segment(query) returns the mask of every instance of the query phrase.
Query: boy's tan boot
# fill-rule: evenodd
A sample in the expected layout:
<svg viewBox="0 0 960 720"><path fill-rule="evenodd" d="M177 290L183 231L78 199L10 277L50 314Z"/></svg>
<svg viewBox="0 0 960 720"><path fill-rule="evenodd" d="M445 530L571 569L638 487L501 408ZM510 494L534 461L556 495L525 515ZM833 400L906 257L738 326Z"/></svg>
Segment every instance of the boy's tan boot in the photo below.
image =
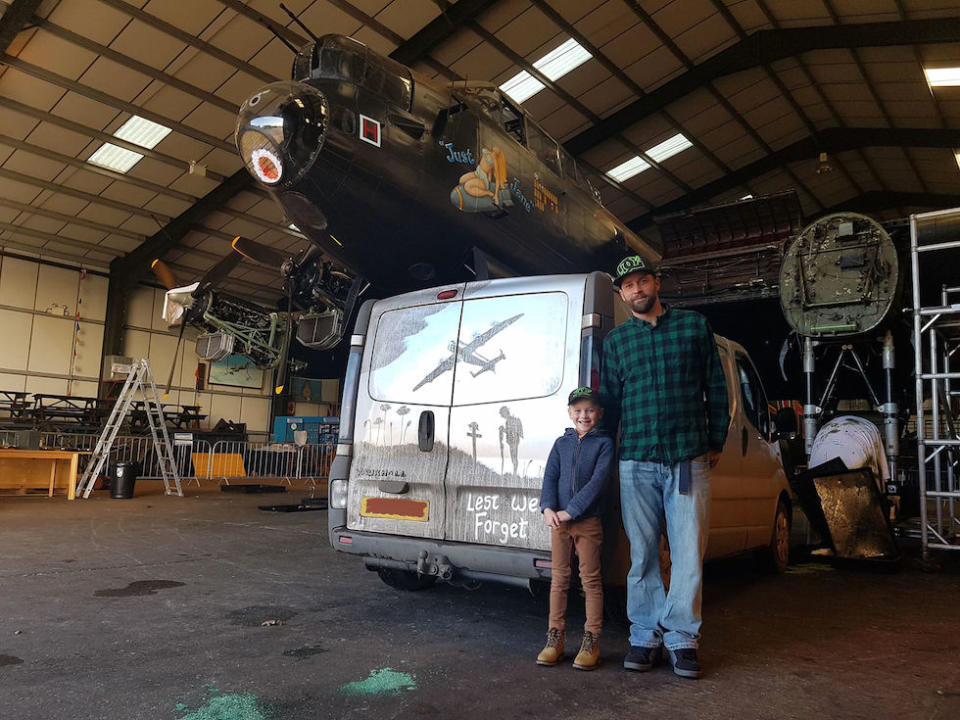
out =
<svg viewBox="0 0 960 720"><path fill-rule="evenodd" d="M559 663L563 659L565 632L558 628L550 628L548 631L546 645L538 656L536 661L538 665L553 666Z"/></svg>
<svg viewBox="0 0 960 720"><path fill-rule="evenodd" d="M585 630L580 650L575 659L573 665L574 669L585 670L592 670L596 668L599 660L599 635L593 633Z"/></svg>

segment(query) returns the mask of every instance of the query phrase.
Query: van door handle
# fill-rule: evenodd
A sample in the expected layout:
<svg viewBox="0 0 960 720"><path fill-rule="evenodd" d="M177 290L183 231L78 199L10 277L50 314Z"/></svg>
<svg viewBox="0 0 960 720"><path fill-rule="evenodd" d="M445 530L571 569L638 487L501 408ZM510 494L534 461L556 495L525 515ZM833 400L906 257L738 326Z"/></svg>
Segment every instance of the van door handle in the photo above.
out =
<svg viewBox="0 0 960 720"><path fill-rule="evenodd" d="M419 419L418 432L418 442L419 450L423 452L432 452L434 445L435 420L433 411L426 410L421 412Z"/></svg>
<svg viewBox="0 0 960 720"><path fill-rule="evenodd" d="M747 452L748 446L748 432L746 428L742 428L741 443L742 455L745 456Z"/></svg>

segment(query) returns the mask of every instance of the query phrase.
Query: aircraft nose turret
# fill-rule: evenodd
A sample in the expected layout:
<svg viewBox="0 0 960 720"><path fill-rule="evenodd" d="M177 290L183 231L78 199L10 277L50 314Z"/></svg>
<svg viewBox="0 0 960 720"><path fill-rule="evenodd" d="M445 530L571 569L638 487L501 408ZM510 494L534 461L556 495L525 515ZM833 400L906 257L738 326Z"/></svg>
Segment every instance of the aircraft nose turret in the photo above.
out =
<svg viewBox="0 0 960 720"><path fill-rule="evenodd" d="M329 114L326 98L320 91L304 83L296 82L277 82L264 87L242 104L238 117L235 135L235 143L246 168L258 181L268 186L284 185L289 186L298 181L313 164L324 142Z"/></svg>

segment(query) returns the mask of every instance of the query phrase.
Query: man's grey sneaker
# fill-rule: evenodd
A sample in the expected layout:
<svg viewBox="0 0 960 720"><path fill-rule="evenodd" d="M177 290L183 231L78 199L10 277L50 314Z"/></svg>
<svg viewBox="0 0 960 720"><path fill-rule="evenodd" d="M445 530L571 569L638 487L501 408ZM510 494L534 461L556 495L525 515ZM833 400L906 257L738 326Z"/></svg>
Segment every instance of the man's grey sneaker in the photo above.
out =
<svg viewBox="0 0 960 720"><path fill-rule="evenodd" d="M673 666L675 674L681 677L695 679L700 678L702 673L697 654L697 650L692 648L682 648L674 650L668 650L671 663Z"/></svg>
<svg viewBox="0 0 960 720"><path fill-rule="evenodd" d="M655 665L659 663L661 650L660 646L652 648L637 646L631 646L630 650L626 656L623 664L626 669L643 672L651 670Z"/></svg>

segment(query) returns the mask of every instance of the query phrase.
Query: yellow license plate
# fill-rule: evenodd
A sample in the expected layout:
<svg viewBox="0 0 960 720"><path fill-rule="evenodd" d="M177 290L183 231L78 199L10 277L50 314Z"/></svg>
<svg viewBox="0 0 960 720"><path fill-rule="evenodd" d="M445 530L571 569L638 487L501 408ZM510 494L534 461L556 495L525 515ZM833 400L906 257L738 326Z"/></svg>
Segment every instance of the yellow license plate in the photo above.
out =
<svg viewBox="0 0 960 720"><path fill-rule="evenodd" d="M361 516L426 522L429 516L429 502L425 501L400 498L363 497L361 503Z"/></svg>

